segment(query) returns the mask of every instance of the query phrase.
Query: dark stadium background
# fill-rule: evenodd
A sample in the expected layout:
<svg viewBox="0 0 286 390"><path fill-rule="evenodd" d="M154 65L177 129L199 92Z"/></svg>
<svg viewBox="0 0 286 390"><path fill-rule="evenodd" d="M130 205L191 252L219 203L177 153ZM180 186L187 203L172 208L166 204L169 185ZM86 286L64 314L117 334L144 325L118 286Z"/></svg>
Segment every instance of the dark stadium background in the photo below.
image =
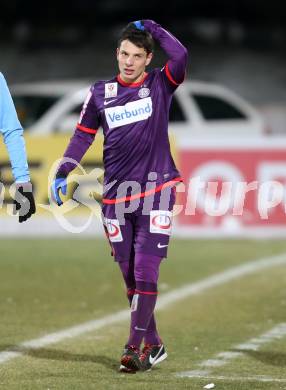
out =
<svg viewBox="0 0 286 390"><path fill-rule="evenodd" d="M0 68L10 83L26 81L53 79L93 78L110 76L116 72L116 64L113 54L116 44L116 37L121 28L130 21L142 18L154 19L175 33L190 50L189 78L219 82L228 86L255 104L285 101L286 95L286 39L285 6L282 0L265 1L251 0L199 0L164 2L156 0L135 2L130 0L98 0L83 0L36 2L37 1L2 0L0 16ZM155 65L161 62L162 53L158 50Z"/></svg>

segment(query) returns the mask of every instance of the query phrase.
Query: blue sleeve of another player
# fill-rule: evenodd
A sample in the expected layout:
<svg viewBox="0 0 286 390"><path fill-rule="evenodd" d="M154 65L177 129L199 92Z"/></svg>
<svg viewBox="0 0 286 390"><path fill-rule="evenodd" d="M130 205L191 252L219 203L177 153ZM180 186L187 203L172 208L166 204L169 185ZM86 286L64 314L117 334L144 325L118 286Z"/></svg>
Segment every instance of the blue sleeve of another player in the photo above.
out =
<svg viewBox="0 0 286 390"><path fill-rule="evenodd" d="M4 77L0 72L0 130L3 136L4 142L8 151L9 156L12 167L12 171L16 182L20 183L29 181L30 179L25 146L25 142L23 136L23 129L18 119L14 104Z"/></svg>

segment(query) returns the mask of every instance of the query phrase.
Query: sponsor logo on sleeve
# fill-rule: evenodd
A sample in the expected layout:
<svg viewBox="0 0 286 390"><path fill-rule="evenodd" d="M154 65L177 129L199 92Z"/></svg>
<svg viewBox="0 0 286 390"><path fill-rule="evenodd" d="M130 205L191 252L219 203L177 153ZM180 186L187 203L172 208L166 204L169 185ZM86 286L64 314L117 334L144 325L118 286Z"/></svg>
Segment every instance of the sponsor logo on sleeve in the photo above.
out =
<svg viewBox="0 0 286 390"><path fill-rule="evenodd" d="M122 234L121 231L119 221L115 219L111 219L105 218L104 221L107 229L109 240L112 242L122 242L123 240Z"/></svg>
<svg viewBox="0 0 286 390"><path fill-rule="evenodd" d="M156 210L154 210L150 212L150 232L153 233L157 233L166 235L170 236L171 232L172 224L172 212L168 211Z"/></svg>
<svg viewBox="0 0 286 390"><path fill-rule="evenodd" d="M105 86L105 98L117 97L117 94L118 86L117 82L113 83L106 83Z"/></svg>
<svg viewBox="0 0 286 390"><path fill-rule="evenodd" d="M105 115L109 128L115 128L124 125L145 120L149 118L152 114L152 101L151 97L147 97L136 101L130 102L122 106L117 106L104 109Z"/></svg>

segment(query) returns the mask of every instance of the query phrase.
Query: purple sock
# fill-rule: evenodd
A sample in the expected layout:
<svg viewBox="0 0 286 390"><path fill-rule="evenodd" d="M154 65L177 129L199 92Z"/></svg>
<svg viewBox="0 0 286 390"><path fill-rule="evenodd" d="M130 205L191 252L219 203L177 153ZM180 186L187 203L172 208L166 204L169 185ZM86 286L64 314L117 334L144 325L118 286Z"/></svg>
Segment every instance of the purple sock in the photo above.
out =
<svg viewBox="0 0 286 390"><path fill-rule="evenodd" d="M145 334L144 339L145 344L159 345L161 344L161 340L156 327L156 323L154 313L153 311L147 330ZM131 306L133 297L134 295L135 289L132 288L127 290L127 296L129 303L130 307Z"/></svg>
<svg viewBox="0 0 286 390"><path fill-rule="evenodd" d="M155 256L139 253L136 254L135 262L136 266L135 270L135 274L136 280L141 281L147 280L153 283L157 283L159 275L159 268L162 258ZM154 312L153 311L147 330L145 334L144 339L145 344L150 344L157 345L161 344L161 340L157 330Z"/></svg>
<svg viewBox="0 0 286 390"><path fill-rule="evenodd" d="M157 284L151 283L150 282L136 281L136 287L135 294L132 301L131 310L131 317L130 336L127 344L137 346L135 347L140 348L141 343L145 335L152 315L154 310L157 298Z"/></svg>
<svg viewBox="0 0 286 390"><path fill-rule="evenodd" d="M138 253L136 256L136 262L137 266L136 270L136 274L138 281L143 281L143 279L149 279L156 284L158 279L159 267L160 263L162 259L158 257L154 256L146 255ZM130 306L131 306L132 301L135 290L135 286L134 265L134 259L130 260L132 261L119 262L119 266L121 270L127 289L127 296ZM156 327L156 323L154 313L152 313L147 330L144 338L145 344L150 344L157 345L161 344L161 340ZM146 268L146 261L148 266Z"/></svg>
<svg viewBox="0 0 286 390"><path fill-rule="evenodd" d="M147 330L145 334L144 339L145 344L158 345L159 345L162 343L159 335L157 330L155 318L154 313L153 313L150 320Z"/></svg>

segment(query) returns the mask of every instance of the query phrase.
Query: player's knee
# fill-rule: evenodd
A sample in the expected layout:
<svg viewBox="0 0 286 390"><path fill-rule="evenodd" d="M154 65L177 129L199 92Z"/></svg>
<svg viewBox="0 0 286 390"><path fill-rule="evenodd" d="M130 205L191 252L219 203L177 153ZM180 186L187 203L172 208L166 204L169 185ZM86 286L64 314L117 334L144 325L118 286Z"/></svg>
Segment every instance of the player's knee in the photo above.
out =
<svg viewBox="0 0 286 390"><path fill-rule="evenodd" d="M146 264L141 264L137 266L136 265L134 275L135 273L135 280L138 281L143 281L153 283L157 283L159 274L159 269L158 267L154 267L154 265Z"/></svg>
<svg viewBox="0 0 286 390"><path fill-rule="evenodd" d="M162 258L161 258L157 256L149 255L147 254L137 253L135 257L135 262L134 273L136 282L139 281L143 281L153 283L157 283L159 275L159 268Z"/></svg>
<svg viewBox="0 0 286 390"><path fill-rule="evenodd" d="M118 262L120 269L122 273L123 278L125 282L127 289L134 289L135 287L135 279L132 264L129 264L131 263L127 261L125 262Z"/></svg>

